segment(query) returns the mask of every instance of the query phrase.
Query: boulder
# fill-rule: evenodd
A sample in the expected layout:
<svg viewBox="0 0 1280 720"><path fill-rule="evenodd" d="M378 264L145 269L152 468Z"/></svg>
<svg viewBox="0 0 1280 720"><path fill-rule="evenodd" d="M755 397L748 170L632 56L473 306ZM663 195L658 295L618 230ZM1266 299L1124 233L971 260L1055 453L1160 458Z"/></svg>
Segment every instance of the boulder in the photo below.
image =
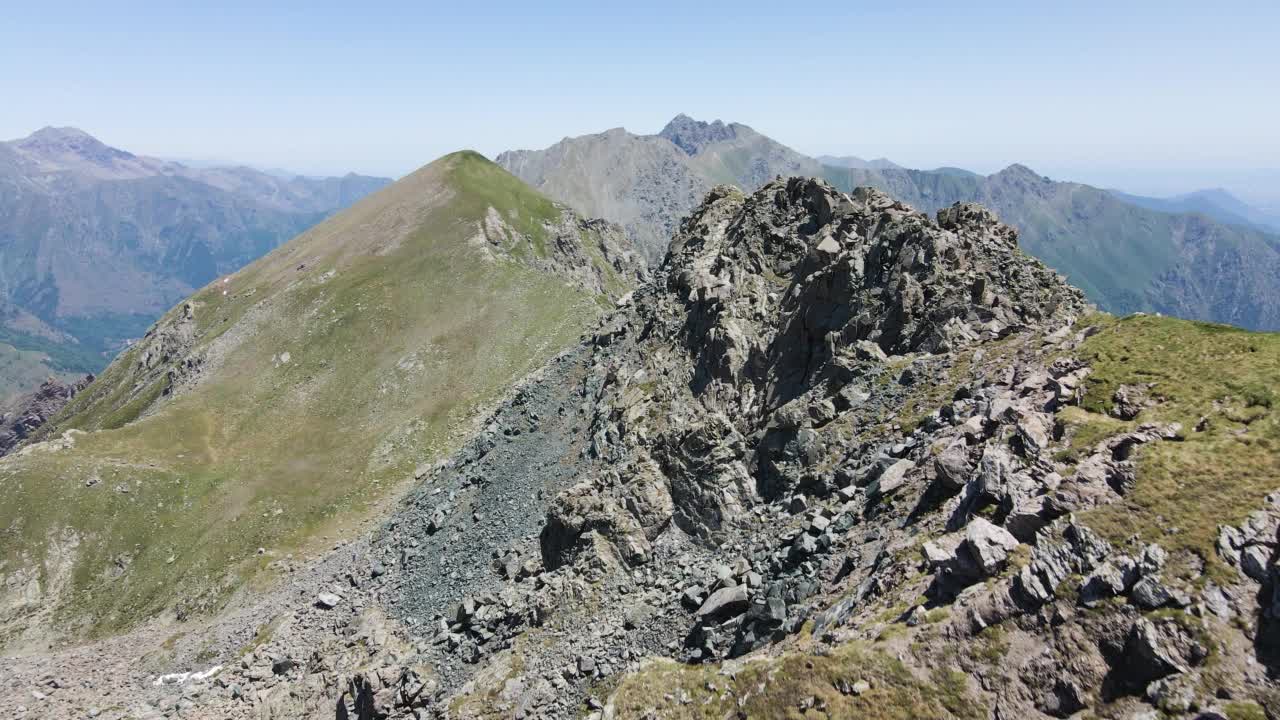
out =
<svg viewBox="0 0 1280 720"><path fill-rule="evenodd" d="M1138 618L1132 625L1125 644L1121 670L1123 680L1134 688L1144 688L1152 682L1171 675L1182 673L1203 660L1208 652L1195 641L1185 629L1174 620L1155 621L1145 618Z"/></svg>
<svg viewBox="0 0 1280 720"><path fill-rule="evenodd" d="M1146 576L1135 584L1130 593L1130 598L1135 605L1146 610L1153 610L1166 606L1174 601L1174 595L1163 583L1158 576Z"/></svg>
<svg viewBox="0 0 1280 720"><path fill-rule="evenodd" d="M877 479L868 490L868 494L883 496L891 494L903 486L906 482L908 472L915 467L915 463L910 460L903 459L894 462L882 471Z"/></svg>
<svg viewBox="0 0 1280 720"><path fill-rule="evenodd" d="M1019 544L1016 538L1005 529L982 518L976 518L966 527L964 540L960 545L959 551L966 553L975 568L985 575L991 575L1003 568L1009 553Z"/></svg>
<svg viewBox="0 0 1280 720"><path fill-rule="evenodd" d="M962 490L969 478L971 467L966 443L962 440L957 439L950 444L935 458L934 465L935 473L939 483L950 492Z"/></svg>
<svg viewBox="0 0 1280 720"><path fill-rule="evenodd" d="M736 585L722 588L711 594L695 613L700 620L711 619L724 619L742 614L748 610L749 602L747 588L741 585Z"/></svg>

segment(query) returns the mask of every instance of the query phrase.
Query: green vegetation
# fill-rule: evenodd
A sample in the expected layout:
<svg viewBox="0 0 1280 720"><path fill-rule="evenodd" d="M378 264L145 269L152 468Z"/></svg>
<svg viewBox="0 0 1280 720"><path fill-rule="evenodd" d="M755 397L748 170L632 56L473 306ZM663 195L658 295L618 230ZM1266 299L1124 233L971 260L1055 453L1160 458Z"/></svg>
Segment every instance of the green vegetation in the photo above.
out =
<svg viewBox="0 0 1280 720"><path fill-rule="evenodd" d="M1087 512L1087 521L1111 540L1120 542L1136 533L1146 540L1157 541L1171 551L1191 551L1202 557L1211 576L1223 569L1213 548L1219 523L1237 524L1261 505L1265 495L1280 488L1280 426L1273 389L1280 380L1280 334L1252 333L1225 326L1154 316L1115 317L1098 315L1087 320L1102 330L1085 342L1080 355L1095 368L1088 382L1082 409L1066 409L1058 415L1074 438L1072 448L1075 453L1105 437L1150 422L1179 422L1184 429L1185 441L1153 443L1137 451L1137 486L1122 501ZM1135 420L1126 422L1109 417L1115 391L1122 385L1151 384L1149 395L1156 403L1142 411Z"/></svg>
<svg viewBox="0 0 1280 720"><path fill-rule="evenodd" d="M983 629L977 637L977 641L973 647L977 654L990 665L995 665L1002 662L1004 658L1008 653L1010 645L1003 626L995 625Z"/></svg>
<svg viewBox="0 0 1280 720"><path fill-rule="evenodd" d="M912 718L985 718L986 710L969 692L966 675L955 669L936 668L926 677L917 677L902 662L888 654L849 642L822 656L798 652L751 662L730 673L715 665L689 666L667 661L657 662L623 679L613 697L618 717L717 719L725 717L786 718L852 717L869 719ZM851 690L859 681L870 686L859 694Z"/></svg>
<svg viewBox="0 0 1280 720"><path fill-rule="evenodd" d="M450 182L457 192L455 211L465 217L482 218L489 207L493 207L517 230L530 238L538 255L545 258L547 233L543 223L554 223L560 221L562 213L551 200L533 191L517 178L474 151L463 151L450 156L455 160Z"/></svg>
<svg viewBox="0 0 1280 720"><path fill-rule="evenodd" d="M1245 700L1247 701L1232 701L1223 708L1229 720L1266 720L1267 716L1264 710L1261 706L1254 702Z"/></svg>
<svg viewBox="0 0 1280 720"><path fill-rule="evenodd" d="M47 357L44 353L20 349L8 344L0 343L0 411L5 410L4 405L23 390L36 387L51 375L59 375L50 364ZM7 397L5 391L12 391Z"/></svg>
<svg viewBox="0 0 1280 720"><path fill-rule="evenodd" d="M44 362L53 371L79 374L95 372L105 364L105 359L101 354L81 345L59 342L52 339L20 332L0 325L0 343L19 351L44 358ZM6 383L0 387L16 387Z"/></svg>
<svg viewBox="0 0 1280 720"><path fill-rule="evenodd" d="M275 556L317 548L351 532L407 481L416 465L449 450L474 413L498 399L515 381L575 339L599 313L593 298L512 258L486 259L467 243L490 206L530 237L555 207L474 152L444 158L310 231L223 282L217 281L193 296L196 335L193 351L205 357L196 386L168 397L164 367L149 372L138 363L148 344L136 343L67 408L46 437L57 437L70 428L85 430L68 450L34 452L0 461L0 569L39 562L45 587L66 583L58 616L66 627L92 633L113 631L170 610L183 615L214 610L240 584L261 574ZM417 230L397 230L387 218L414 218ZM70 568L53 562L55 548L68 548ZM160 322L174 324L184 311L180 305Z"/></svg>

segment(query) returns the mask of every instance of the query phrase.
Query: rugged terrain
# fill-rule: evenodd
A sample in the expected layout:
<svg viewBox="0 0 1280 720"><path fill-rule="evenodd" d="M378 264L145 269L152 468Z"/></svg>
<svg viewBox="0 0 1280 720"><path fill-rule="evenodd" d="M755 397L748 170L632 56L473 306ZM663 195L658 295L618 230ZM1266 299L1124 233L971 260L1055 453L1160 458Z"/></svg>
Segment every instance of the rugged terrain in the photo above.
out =
<svg viewBox="0 0 1280 720"><path fill-rule="evenodd" d="M179 163L140 156L107 145L74 128L45 128L23 139L0 143L0 310L0 341L42 358L42 372L0 374L0 396L18 390L33 390L51 371L84 373L100 371L128 339L136 338L169 306L220 275L235 271L328 216L391 181L351 174L340 178L284 178L245 168L191 168ZM0 357L24 358L0 349Z"/></svg>
<svg viewBox="0 0 1280 720"><path fill-rule="evenodd" d="M1152 205L1078 183L1053 181L1017 164L989 177L951 168L928 171L903 169L886 161L863 162L855 158L833 158L829 165L803 155L743 125L699 122L681 114L657 135L637 136L618 128L601 134L565 139L546 150L504 152L496 162L547 194L585 212L622 223L651 261L659 259L676 224L715 184L730 183L750 192L778 175L803 175L824 178L846 192L860 186L874 186L921 211L934 212L960 201L985 204L1021 233L1022 247L1068 278L1104 310L1121 314L1143 311L1225 323L1258 330L1280 330L1280 237L1201 203Z"/></svg>
<svg viewBox="0 0 1280 720"><path fill-rule="evenodd" d="M55 421L30 431L27 445L0 461L0 568L5 596L0 608L0 635L13 648L107 634L158 616L180 619L217 609L244 584L272 576L272 558L329 545L326 538L348 537L425 464L451 449L479 411L491 405L515 382L575 339L640 278L644 268L617 226L583 219L548 200L473 152L447 156L356 204L239 272L210 284L169 312L87 387L77 392Z"/></svg>
<svg viewBox="0 0 1280 720"><path fill-rule="evenodd" d="M980 205L955 204L929 217L867 187L846 195L818 180L771 181L752 194L717 186L680 226L662 266L591 333L516 386L458 449L416 469L395 468L412 487L375 527L308 560L266 552L280 578L261 593L241 595L216 616L147 624L121 639L6 659L7 701L18 717L895 717L1274 717L1280 710L1276 681L1280 460L1274 379L1280 376L1280 337L1154 316L1118 318L1093 311L1081 292L1018 248L1016 232ZM3 462L82 449L93 435L70 434ZM91 409L103 378L72 402Z"/></svg>

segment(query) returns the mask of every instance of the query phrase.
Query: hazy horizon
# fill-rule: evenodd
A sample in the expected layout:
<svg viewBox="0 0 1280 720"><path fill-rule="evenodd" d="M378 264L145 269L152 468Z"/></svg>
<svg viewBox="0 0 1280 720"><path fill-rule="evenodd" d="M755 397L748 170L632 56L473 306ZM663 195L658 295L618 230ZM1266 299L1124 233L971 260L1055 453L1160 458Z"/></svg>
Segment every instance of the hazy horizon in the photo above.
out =
<svg viewBox="0 0 1280 720"><path fill-rule="evenodd" d="M490 156L507 149L547 147L561 139L621 126L640 134L656 133L674 114L741 122L808 155L884 156L907 167L957 166L986 174L1018 162L1052 177L1142 193L1171 194L1220 185L1250 200L1280 196L1280 99L1259 89L1280 70L1271 42L1280 8L1240 3L1081 4L1058 9L997 2L970 8L930 2L908 9L871 5L826 7L820 21L786 12L775 4L739 4L726 8L661 5L605 9L584 5L425 8L392 2L358 9L234 3L211 10L151 4L75 5L51 19L43 9L13 8L0 35L0 58L23 70L0 79L9 106L0 121L0 137L19 138L45 125L78 127L114 146L156 157L210 159L314 175L349 172L398 177L448 151L470 147Z"/></svg>

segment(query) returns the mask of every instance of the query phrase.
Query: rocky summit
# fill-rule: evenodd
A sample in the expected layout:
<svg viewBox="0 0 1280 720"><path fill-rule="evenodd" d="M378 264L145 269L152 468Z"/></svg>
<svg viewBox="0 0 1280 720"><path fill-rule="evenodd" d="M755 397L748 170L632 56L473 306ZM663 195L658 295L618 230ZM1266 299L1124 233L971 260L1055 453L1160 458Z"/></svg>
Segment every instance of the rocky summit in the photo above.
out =
<svg viewBox="0 0 1280 720"><path fill-rule="evenodd" d="M407 493L373 530L308 559L275 559L279 585L166 642L146 667L118 669L129 681L107 677L111 657L124 668L124 639L1 664L28 718L40 708L106 717L385 718L1159 717L1262 718L1280 713L1276 618L1280 616L1278 426L1269 378L1280 366L1280 344L1274 336L1142 315L1119 319L1097 312L1077 289L1019 249L1015 231L982 206L957 202L929 217L871 188L842 193L818 179L777 179L749 194L716 186L681 224L660 267L587 334L517 385L455 451L415 470ZM504 233L479 221L476 242Z"/></svg>

